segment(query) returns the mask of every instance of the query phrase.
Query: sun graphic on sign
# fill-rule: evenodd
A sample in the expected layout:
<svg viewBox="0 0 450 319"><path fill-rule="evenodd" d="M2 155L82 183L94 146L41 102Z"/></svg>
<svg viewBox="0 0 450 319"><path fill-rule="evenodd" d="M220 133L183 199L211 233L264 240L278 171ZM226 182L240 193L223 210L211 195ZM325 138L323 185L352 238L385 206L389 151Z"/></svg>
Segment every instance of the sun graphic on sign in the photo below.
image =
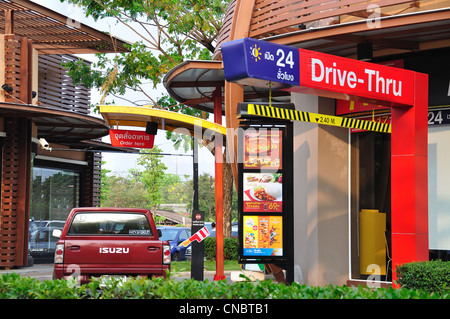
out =
<svg viewBox="0 0 450 319"><path fill-rule="evenodd" d="M250 54L255 58L255 62L256 62L261 59L262 54L261 52L261 48L258 48L256 44L255 43L254 47L251 47L250 50Z"/></svg>

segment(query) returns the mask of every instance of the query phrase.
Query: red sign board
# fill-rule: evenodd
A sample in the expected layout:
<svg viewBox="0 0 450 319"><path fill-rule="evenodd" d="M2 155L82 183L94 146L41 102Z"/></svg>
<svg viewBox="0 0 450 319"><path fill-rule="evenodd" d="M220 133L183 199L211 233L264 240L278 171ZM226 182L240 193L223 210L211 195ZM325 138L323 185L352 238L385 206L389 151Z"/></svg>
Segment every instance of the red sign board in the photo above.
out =
<svg viewBox="0 0 450 319"><path fill-rule="evenodd" d="M372 103L358 101L342 100L338 99L336 102L336 115L342 115L358 113L368 113L372 112L372 113L380 111L384 111L389 110L389 107ZM384 61L379 64L388 66L395 67L403 69L404 67L404 60L393 60L391 61Z"/></svg>
<svg viewBox="0 0 450 319"><path fill-rule="evenodd" d="M300 86L341 93L352 96L360 96L373 99L408 105L413 105L414 72L406 70L400 70L392 67L364 62L307 50L299 49L300 53L299 57L300 63Z"/></svg>
<svg viewBox="0 0 450 319"><path fill-rule="evenodd" d="M111 145L117 147L145 148L148 149L153 148L155 135L146 134L144 131L126 130L122 130L110 129L109 132L110 133Z"/></svg>

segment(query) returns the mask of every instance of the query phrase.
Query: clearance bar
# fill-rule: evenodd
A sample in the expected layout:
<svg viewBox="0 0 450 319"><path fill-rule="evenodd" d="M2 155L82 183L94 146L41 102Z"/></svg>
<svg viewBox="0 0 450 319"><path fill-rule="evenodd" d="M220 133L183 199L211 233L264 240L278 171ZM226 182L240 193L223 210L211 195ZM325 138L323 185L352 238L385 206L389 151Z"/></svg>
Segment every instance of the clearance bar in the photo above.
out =
<svg viewBox="0 0 450 319"><path fill-rule="evenodd" d="M321 114L299 111L291 109L270 106L257 104L247 104L247 114L252 115L289 120L293 120L313 123L336 126L371 131L386 133L391 133L391 125L386 123L354 119Z"/></svg>

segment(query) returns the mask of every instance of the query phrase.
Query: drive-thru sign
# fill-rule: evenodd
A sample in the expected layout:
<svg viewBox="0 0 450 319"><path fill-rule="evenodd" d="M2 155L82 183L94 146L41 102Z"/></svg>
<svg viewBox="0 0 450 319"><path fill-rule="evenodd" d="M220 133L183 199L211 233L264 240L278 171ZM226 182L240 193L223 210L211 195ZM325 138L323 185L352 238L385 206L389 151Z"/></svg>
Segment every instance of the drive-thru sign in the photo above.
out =
<svg viewBox="0 0 450 319"><path fill-rule="evenodd" d="M391 107L391 225L392 261L394 275L392 280L396 279L395 267L401 263L424 260L428 260L428 237L427 146L428 78L426 74L310 51L248 38L243 38L222 44L222 54L226 81L242 84L323 96L345 100L362 101Z"/></svg>
<svg viewBox="0 0 450 319"><path fill-rule="evenodd" d="M292 91L329 96L331 91L335 93L331 96L335 98L348 99L349 95L357 99L361 98L372 101L378 101L384 104L391 102L406 105L413 105L414 72L407 70L365 62L277 44L248 38L227 42L223 45L225 54L223 55L225 76L228 81L243 84L264 87L270 82L273 88L283 88Z"/></svg>

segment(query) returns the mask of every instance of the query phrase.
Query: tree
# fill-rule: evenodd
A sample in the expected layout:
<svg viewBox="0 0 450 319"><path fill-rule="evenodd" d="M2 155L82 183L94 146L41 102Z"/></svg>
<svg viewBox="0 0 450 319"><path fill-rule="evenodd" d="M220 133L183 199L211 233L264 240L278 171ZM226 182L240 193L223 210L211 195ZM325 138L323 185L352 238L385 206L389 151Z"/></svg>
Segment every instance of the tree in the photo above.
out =
<svg viewBox="0 0 450 319"><path fill-rule="evenodd" d="M133 175L131 174L126 177L118 176L106 176L104 177L108 186L108 192L104 193L102 192L102 196L101 207L127 207L150 208L152 204L149 196L144 184L141 182L135 180Z"/></svg>
<svg viewBox="0 0 450 319"><path fill-rule="evenodd" d="M100 191L101 189L101 193L100 200L101 198L101 203L106 199L110 191L110 186L108 182L107 174L111 172L111 170L108 170L104 168L104 166L106 163L105 161L101 161L102 168L101 169L101 186Z"/></svg>
<svg viewBox="0 0 450 319"><path fill-rule="evenodd" d="M143 94L147 102L157 107L196 116L203 116L200 111L187 107L181 106L171 98L164 96L156 100L143 88L143 82L150 80L155 88L167 72L185 60L210 60L215 50L216 40L222 24L223 16L231 0L59 0L63 2L68 2L83 7L86 15L92 17L96 20L104 18L115 18L119 24L123 25L141 39L128 47L131 52L116 54L112 57L105 54L97 54L98 61L90 67L81 62L68 62L66 66L75 84L83 83L87 88L99 88L103 94L101 104L108 94L115 95L123 95L127 89L132 89ZM227 224L231 219L231 193L233 189L233 178L228 163L224 162L224 203L225 237L231 236L231 224ZM167 137L176 144L183 145L186 151L193 143L185 137L168 133Z"/></svg>
<svg viewBox="0 0 450 319"><path fill-rule="evenodd" d="M188 203L190 198L192 198L193 188L188 188L187 183L183 182L180 176L175 174L167 173L163 177L161 190L161 194L163 198L163 202L167 204L184 204ZM185 176L186 179L189 176Z"/></svg>
<svg viewBox="0 0 450 319"><path fill-rule="evenodd" d="M80 6L84 9L86 16L92 17L96 20L104 18L115 18L117 23L125 26L141 40L128 46L130 52L117 54L112 57L106 54L97 54L98 62L94 63L91 68L80 61L67 63L66 66L75 83L82 83L89 88L97 87L105 94L124 94L127 88L141 92L150 103L157 105L155 101L142 86L143 81L151 81L154 87L161 82L164 75L175 66L187 59L198 60L210 60L215 49L216 39L222 23L222 18L230 0L83 0L59 0Z"/></svg>
<svg viewBox="0 0 450 319"><path fill-rule="evenodd" d="M138 158L137 163L145 168L141 174L140 179L145 186L150 198L151 202L152 210L155 210L158 205L162 203L162 199L163 197L161 193L162 183L164 180L164 173L167 168L161 160L163 156L159 155L162 150L157 146L155 146L151 149L142 149Z"/></svg>

